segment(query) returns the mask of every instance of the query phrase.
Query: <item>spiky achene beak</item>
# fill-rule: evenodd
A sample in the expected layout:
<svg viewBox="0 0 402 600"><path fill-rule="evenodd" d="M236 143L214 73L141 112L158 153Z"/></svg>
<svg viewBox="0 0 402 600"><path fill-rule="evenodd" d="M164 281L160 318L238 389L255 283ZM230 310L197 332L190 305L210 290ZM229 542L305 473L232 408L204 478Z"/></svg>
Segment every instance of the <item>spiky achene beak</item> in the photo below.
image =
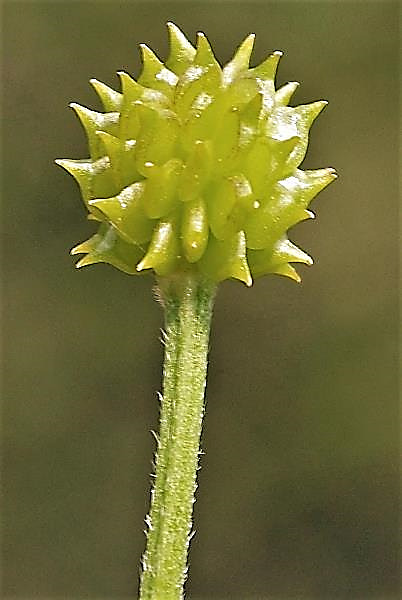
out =
<svg viewBox="0 0 402 600"><path fill-rule="evenodd" d="M290 108L288 104L298 84L291 82L276 90L274 80L281 52L275 52L258 66L250 68L249 63L255 36L250 34L240 46L231 61L222 68L217 61L205 35L199 32L195 48L173 23L169 23L170 53L165 65L144 43L140 45L144 67L137 82L124 72L119 72L121 93L94 79L89 80L102 101L105 112L96 112L75 103L71 104L87 134L91 158L80 160L57 160L78 182L90 219L99 221L99 230L90 239L73 248L71 254L85 254L76 267L102 262L109 263L129 274L150 270L161 276L191 270L215 281L233 277L251 286L253 279L270 272L301 280L291 263L311 264L313 259L287 239L287 231L297 223L313 216L308 207L313 198L337 176L332 168L304 171L298 168L306 153L310 127L325 105L325 100Z"/></svg>

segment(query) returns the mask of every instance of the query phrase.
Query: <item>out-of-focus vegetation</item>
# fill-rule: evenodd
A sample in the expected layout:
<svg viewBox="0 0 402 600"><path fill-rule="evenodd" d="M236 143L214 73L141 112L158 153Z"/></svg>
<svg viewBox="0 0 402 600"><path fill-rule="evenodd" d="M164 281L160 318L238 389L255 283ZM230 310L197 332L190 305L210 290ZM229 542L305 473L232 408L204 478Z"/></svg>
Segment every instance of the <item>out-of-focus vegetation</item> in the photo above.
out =
<svg viewBox="0 0 402 600"><path fill-rule="evenodd" d="M315 600L398 599L398 560L397 253L398 6L396 2L5 2L3 6L3 267L3 497L2 581L4 598L122 599L135 596L139 561L144 545L143 520L148 504L153 439L149 431L156 426L162 349L157 336L163 313L152 299L152 278L130 277L104 265L76 272L67 250L93 230L84 219L79 193L70 177L51 163L56 156L85 156L86 142L73 113L66 108L71 99L100 109L87 80L92 76L117 87L116 69L139 74L138 42L147 42L164 57L167 49L166 20L173 20L194 40L196 30L205 30L221 62L229 59L232 48L250 32L256 32L255 64L266 50L284 50L277 83L298 79L302 83L293 100L297 103L328 98L329 106L313 128L306 168L336 166L341 178L314 203L318 222L300 225L292 238L316 258L315 267L304 269L302 286L278 277L263 278L250 291L233 282L221 285L214 317L200 488L195 509L197 534L192 543L189 599L248 598Z"/></svg>

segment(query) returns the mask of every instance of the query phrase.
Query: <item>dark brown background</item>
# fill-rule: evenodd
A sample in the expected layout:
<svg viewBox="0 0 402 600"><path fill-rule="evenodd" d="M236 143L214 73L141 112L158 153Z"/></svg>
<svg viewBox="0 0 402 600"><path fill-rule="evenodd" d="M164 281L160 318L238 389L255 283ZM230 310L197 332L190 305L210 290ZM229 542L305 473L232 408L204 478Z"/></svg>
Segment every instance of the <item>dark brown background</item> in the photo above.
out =
<svg viewBox="0 0 402 600"><path fill-rule="evenodd" d="M104 265L75 272L68 249L91 233L74 181L51 163L55 157L85 157L86 143L78 122L67 106L71 99L98 109L97 98L87 82L92 76L118 87L116 71L123 68L137 76L140 65L137 43L145 41L164 58L167 50L166 20L174 20L194 41L196 30L206 31L220 61L227 61L238 43L251 31L257 34L254 63L276 48L285 51L278 73L278 84L295 79L303 82L294 99L297 104L323 98L331 102L313 128L306 168L335 166L341 177L313 203L318 219L300 225L290 236L317 259L314 268L303 268L303 285L268 276L249 290L235 281L221 285L214 318L202 464L195 514L197 534L192 543L188 599L374 600L399 598L398 578L397 252L398 7L396 2L29 2L3 1L3 266L4 346L3 379L3 596L8 599L124 599L136 596L138 565L144 545L143 520L148 504L153 439L150 432L157 424L162 349L158 339L163 314L152 298L152 278L132 278Z"/></svg>

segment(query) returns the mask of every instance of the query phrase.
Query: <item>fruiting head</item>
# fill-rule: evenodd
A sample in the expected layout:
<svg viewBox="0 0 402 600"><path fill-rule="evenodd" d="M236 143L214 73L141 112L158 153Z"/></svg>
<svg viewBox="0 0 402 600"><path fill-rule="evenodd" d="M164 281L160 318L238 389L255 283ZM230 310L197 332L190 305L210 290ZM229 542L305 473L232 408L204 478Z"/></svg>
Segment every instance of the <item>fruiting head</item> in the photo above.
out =
<svg viewBox="0 0 402 600"><path fill-rule="evenodd" d="M300 221L315 216L307 209L313 197L336 177L333 168L305 171L298 168L306 153L310 127L325 105L324 101L293 107L287 105L298 84L291 82L276 90L274 80L281 52L275 52L258 66L251 69L249 63L255 35L249 35L240 46L231 61L222 68L217 62L205 34L199 33L194 48L175 24L169 23L170 53L165 65L146 45L141 44L143 70L137 82L124 72L119 72L121 93L94 79L90 80L103 104L105 112L95 112L77 104L71 104L84 126L89 142L90 158L82 160L61 160L55 161L73 175L79 184L90 219L100 222L98 232L85 242L72 249L72 254L85 254L76 267L102 262L109 263L130 274L151 270L161 277L190 270L216 281L235 277L250 286L254 278L267 273L276 273L300 280L291 263L311 264L313 259L287 239L287 230Z"/></svg>

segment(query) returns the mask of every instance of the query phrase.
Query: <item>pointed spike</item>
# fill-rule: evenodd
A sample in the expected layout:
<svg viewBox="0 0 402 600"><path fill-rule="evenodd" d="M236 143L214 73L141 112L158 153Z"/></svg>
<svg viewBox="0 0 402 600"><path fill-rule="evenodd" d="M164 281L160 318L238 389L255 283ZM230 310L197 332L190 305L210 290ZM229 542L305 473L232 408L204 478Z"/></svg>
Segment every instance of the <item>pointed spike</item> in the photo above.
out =
<svg viewBox="0 0 402 600"><path fill-rule="evenodd" d="M154 89L161 91L169 96L172 96L178 79L177 75L166 67L153 52L149 47L144 44L140 44L141 51L142 55L143 67L142 73L138 79L138 83L148 88Z"/></svg>
<svg viewBox="0 0 402 600"><path fill-rule="evenodd" d="M82 258L76 263L75 268L79 269L85 266L98 263L98 262L102 262L100 258L96 255L95 255L88 254Z"/></svg>
<svg viewBox="0 0 402 600"><path fill-rule="evenodd" d="M311 266L313 263L313 259L306 253L300 248L294 244L288 239L284 238L285 239L281 240L276 244L273 255L274 258L278 257L281 261L302 263Z"/></svg>
<svg viewBox="0 0 402 600"><path fill-rule="evenodd" d="M144 193L145 185L142 180L126 187L118 195L105 198L96 198L89 201L89 205L92 209L96 208L106 221L116 229L123 240L130 244L139 245L146 243L150 240L152 233L154 222L147 218L142 206L142 200Z"/></svg>
<svg viewBox="0 0 402 600"><path fill-rule="evenodd" d="M198 31L196 35L196 53L202 49L204 50L202 51L209 53L213 53L210 43L205 34L204 32Z"/></svg>
<svg viewBox="0 0 402 600"><path fill-rule="evenodd" d="M313 180L327 180L330 182L337 179L338 175L335 169L331 167L326 168L313 170L309 170L303 171L307 176Z"/></svg>
<svg viewBox="0 0 402 600"><path fill-rule="evenodd" d="M191 54L194 58L196 51L193 46L184 34L177 25L170 21L167 24L170 42L172 47L177 50L181 50L185 49L187 53Z"/></svg>
<svg viewBox="0 0 402 600"><path fill-rule="evenodd" d="M179 255L178 241L175 232L173 220L166 220L159 222L155 229L146 254L142 260L137 265L136 269L138 272L147 269L154 269L160 275L166 275L172 271L176 265Z"/></svg>
<svg viewBox="0 0 402 600"><path fill-rule="evenodd" d="M137 264L136 269L139 273L140 272L147 269L151 269L152 267L151 261L149 257L148 256L148 252L141 261Z"/></svg>
<svg viewBox="0 0 402 600"><path fill-rule="evenodd" d="M223 70L223 82L225 86L229 86L240 73L246 71L249 67L249 63L254 44L255 34L250 34L241 44L230 62L226 64Z"/></svg>
<svg viewBox="0 0 402 600"><path fill-rule="evenodd" d="M337 179L338 178L338 174L334 168L330 167L327 167L329 168L323 170L327 172L327 177L330 178L331 182Z"/></svg>
<svg viewBox="0 0 402 600"><path fill-rule="evenodd" d="M298 282L302 280L290 263L301 263L309 266L313 264L313 259L306 253L295 245L285 236L275 243L273 247L271 246L261 250L248 249L248 257L253 275L257 277L270 273L273 273L286 276L291 278Z"/></svg>
<svg viewBox="0 0 402 600"><path fill-rule="evenodd" d="M79 245L72 253L85 252L89 252L86 256L80 259L76 266L77 268L101 262L109 264L129 274L138 274L134 267L144 252L139 246L125 242L117 233L114 227L104 224L99 229L97 233L84 243Z"/></svg>
<svg viewBox="0 0 402 600"><path fill-rule="evenodd" d="M238 279L243 282L249 287L253 284L247 257L247 252L245 235L243 231L239 231L230 238L223 240L219 240L210 232L208 244L205 252L198 263L199 268L201 272L212 280L219 281L230 278Z"/></svg>
<svg viewBox="0 0 402 600"><path fill-rule="evenodd" d="M86 130L90 126L94 127L100 125L102 118L102 113L89 109L86 107L74 102L69 103L69 107L73 109L79 118L83 125Z"/></svg>
<svg viewBox="0 0 402 600"><path fill-rule="evenodd" d="M58 166L60 166L64 169L76 179L79 183L83 181L83 179L92 176L93 172L93 165L92 161L88 160L62 159L56 159L55 162Z"/></svg>
<svg viewBox="0 0 402 600"><path fill-rule="evenodd" d="M248 287L250 287L253 285L253 281L249 266L246 258L242 258L240 263L234 268L232 273L232 277L241 281Z"/></svg>
<svg viewBox="0 0 402 600"><path fill-rule="evenodd" d="M242 64L243 68L248 68L251 55L253 50L255 39L255 33L250 33L241 44L234 56L238 63Z"/></svg>
<svg viewBox="0 0 402 600"><path fill-rule="evenodd" d="M270 80L274 82L279 61L283 54L284 53L280 51L276 51L269 56L258 66L250 70L253 75L260 78L264 80Z"/></svg>
<svg viewBox="0 0 402 600"><path fill-rule="evenodd" d="M321 100L322 101L317 101L309 104L296 106L294 110L296 110L305 120L309 127L314 121L322 111L327 105L329 101Z"/></svg>
<svg viewBox="0 0 402 600"><path fill-rule="evenodd" d="M283 106L287 106L291 98L299 86L299 82L289 82L277 90L275 94L275 101L276 105Z"/></svg>
<svg viewBox="0 0 402 600"><path fill-rule="evenodd" d="M275 268L274 273L288 277L294 280L298 283L302 282L301 281L301 277L300 276L295 269L291 265L287 264L282 264Z"/></svg>
<svg viewBox="0 0 402 600"><path fill-rule="evenodd" d="M304 259L296 262L303 262L301 263L308 265L306 266L311 266L314 264L314 260L311 256L306 253L302 251L300 252L304 255Z"/></svg>
<svg viewBox="0 0 402 600"><path fill-rule="evenodd" d="M150 75L152 76L156 73L160 71L164 66L160 59L156 55L146 44L143 43L139 45L143 64L143 70L140 78L146 77Z"/></svg>
<svg viewBox="0 0 402 600"><path fill-rule="evenodd" d="M106 113L106 114L94 111L87 108L76 103L70 103L70 107L74 110L81 122L82 126L83 126L87 136L90 149L90 154L93 159L101 158L101 153L99 147L98 140L95 134L95 130L104 129L107 124L110 123L110 116L117 116L118 119L118 113Z"/></svg>
<svg viewBox="0 0 402 600"><path fill-rule="evenodd" d="M327 168L326 169L308 170L303 172L303 178L306 182L307 189L311 191L311 199L317 195L321 191L336 179L338 176L334 168Z"/></svg>
<svg viewBox="0 0 402 600"><path fill-rule="evenodd" d="M336 179L336 172L332 169L322 169L307 171L296 169L293 174L277 182L277 188L279 193L292 198L292 202L296 202L298 219L293 220L293 225L300 220L311 218L311 214L305 210L318 193Z"/></svg>
<svg viewBox="0 0 402 600"><path fill-rule="evenodd" d="M150 269L154 269L156 272L156 267L157 261L155 260L155 256L153 252L152 252L148 249L147 253L145 255L142 259L136 266L136 271L139 272Z"/></svg>
<svg viewBox="0 0 402 600"><path fill-rule="evenodd" d="M90 197L93 185L95 175L102 171L96 165L103 161L94 162L89 159L82 160L64 159L59 159L54 161L71 175L74 177L80 188L83 199L86 205ZM108 158L103 160L108 161Z"/></svg>
<svg viewBox="0 0 402 600"><path fill-rule="evenodd" d="M105 111L110 112L119 111L122 103L122 94L114 90L105 84L101 82L94 78L90 79L90 83L93 87L98 95L104 107Z"/></svg>
<svg viewBox="0 0 402 600"><path fill-rule="evenodd" d="M237 235L237 247L235 256L235 260L233 261L231 275L233 278L238 279L246 284L248 287L252 287L253 282L249 266L247 259L246 239L244 231L240 231Z"/></svg>
<svg viewBox="0 0 402 600"><path fill-rule="evenodd" d="M207 67L208 66L220 66L215 57L213 51L209 42L207 38L203 32L197 32L197 39L196 54L194 58L194 62L198 65Z"/></svg>
<svg viewBox="0 0 402 600"><path fill-rule="evenodd" d="M129 103L138 100L142 95L144 88L128 74L123 71L118 71L117 73L120 79L122 94L125 101Z"/></svg>
<svg viewBox="0 0 402 600"><path fill-rule="evenodd" d="M54 162L59 166L70 172L68 168L68 164L69 162L73 162L73 159L55 159Z"/></svg>
<svg viewBox="0 0 402 600"><path fill-rule="evenodd" d="M169 22L167 23L169 38L170 53L166 63L167 68L171 70L178 75L181 75L192 62L196 54L196 50L183 33L174 23Z"/></svg>
<svg viewBox="0 0 402 600"><path fill-rule="evenodd" d="M88 253L92 250L93 250L94 244L94 236L79 244L71 249L70 252L71 255L75 255L79 254Z"/></svg>

